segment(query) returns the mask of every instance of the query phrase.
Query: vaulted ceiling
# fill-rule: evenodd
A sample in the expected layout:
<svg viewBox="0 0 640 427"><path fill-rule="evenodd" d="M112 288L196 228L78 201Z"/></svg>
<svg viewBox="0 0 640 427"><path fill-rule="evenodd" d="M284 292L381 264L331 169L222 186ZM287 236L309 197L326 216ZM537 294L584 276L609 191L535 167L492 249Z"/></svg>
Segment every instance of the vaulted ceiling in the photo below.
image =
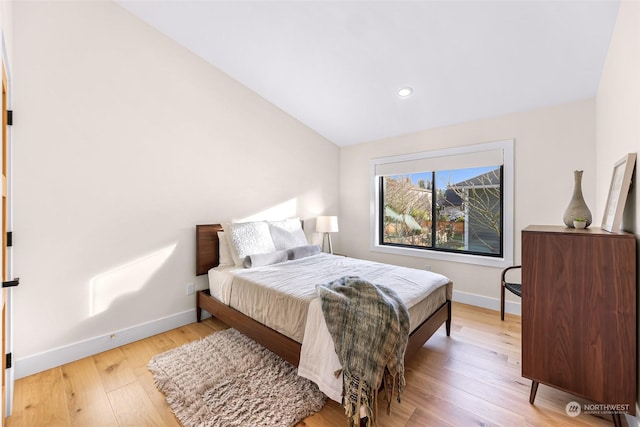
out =
<svg viewBox="0 0 640 427"><path fill-rule="evenodd" d="M117 2L145 21L338 145L348 145L426 129L588 98L595 96L618 10L618 1L543 1L296 1L126 1ZM396 92L407 85L414 91L404 99Z"/></svg>

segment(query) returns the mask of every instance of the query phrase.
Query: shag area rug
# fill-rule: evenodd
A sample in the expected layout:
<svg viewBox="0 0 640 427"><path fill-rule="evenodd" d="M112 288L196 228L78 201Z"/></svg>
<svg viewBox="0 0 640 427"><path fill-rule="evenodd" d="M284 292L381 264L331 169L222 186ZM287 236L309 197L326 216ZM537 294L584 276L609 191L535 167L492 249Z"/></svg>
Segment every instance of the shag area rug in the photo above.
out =
<svg viewBox="0 0 640 427"><path fill-rule="evenodd" d="M276 355L235 330L227 329L153 357L148 365L158 389L164 393L170 407L184 427L201 426L213 427L242 426L275 426L279 427L292 426L304 418L320 410L325 405L325 397L311 381L298 376L296 368Z"/></svg>

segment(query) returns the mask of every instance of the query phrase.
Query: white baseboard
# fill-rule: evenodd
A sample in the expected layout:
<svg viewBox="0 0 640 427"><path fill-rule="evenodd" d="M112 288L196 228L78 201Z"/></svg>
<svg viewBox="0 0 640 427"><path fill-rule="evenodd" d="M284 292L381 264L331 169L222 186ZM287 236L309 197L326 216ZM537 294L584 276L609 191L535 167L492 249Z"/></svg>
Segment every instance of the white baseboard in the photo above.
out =
<svg viewBox="0 0 640 427"><path fill-rule="evenodd" d="M453 290L453 301L485 308L493 310L500 311L500 300L497 298L493 298L485 296ZM517 302L507 301L505 303L505 312L510 314L521 315L521 304Z"/></svg>
<svg viewBox="0 0 640 427"><path fill-rule="evenodd" d="M174 315L163 318L97 337L15 360L15 380L77 360L167 331L196 321L195 308Z"/></svg>

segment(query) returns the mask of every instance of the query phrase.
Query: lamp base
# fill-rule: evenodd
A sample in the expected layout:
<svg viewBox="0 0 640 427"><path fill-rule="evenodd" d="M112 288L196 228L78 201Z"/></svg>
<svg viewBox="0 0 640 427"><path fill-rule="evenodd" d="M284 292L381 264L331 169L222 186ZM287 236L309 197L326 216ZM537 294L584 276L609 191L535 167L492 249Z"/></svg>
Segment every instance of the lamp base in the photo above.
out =
<svg viewBox="0 0 640 427"><path fill-rule="evenodd" d="M332 244L331 237L330 233L326 232L328 233L324 233L323 237L322 246L322 250L324 253L325 249L325 240L327 240L328 238L329 252L331 254L333 254Z"/></svg>

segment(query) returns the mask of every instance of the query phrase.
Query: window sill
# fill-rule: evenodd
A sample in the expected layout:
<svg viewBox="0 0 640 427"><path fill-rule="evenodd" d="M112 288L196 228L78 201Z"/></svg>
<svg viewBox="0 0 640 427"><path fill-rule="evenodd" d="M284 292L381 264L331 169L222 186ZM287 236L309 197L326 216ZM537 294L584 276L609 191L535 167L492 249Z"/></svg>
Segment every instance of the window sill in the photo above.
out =
<svg viewBox="0 0 640 427"><path fill-rule="evenodd" d="M504 258L485 257L483 256L434 251L420 249L401 247L378 245L371 245L370 251L429 259L433 259L454 262L494 267L507 267L513 265L513 260Z"/></svg>

